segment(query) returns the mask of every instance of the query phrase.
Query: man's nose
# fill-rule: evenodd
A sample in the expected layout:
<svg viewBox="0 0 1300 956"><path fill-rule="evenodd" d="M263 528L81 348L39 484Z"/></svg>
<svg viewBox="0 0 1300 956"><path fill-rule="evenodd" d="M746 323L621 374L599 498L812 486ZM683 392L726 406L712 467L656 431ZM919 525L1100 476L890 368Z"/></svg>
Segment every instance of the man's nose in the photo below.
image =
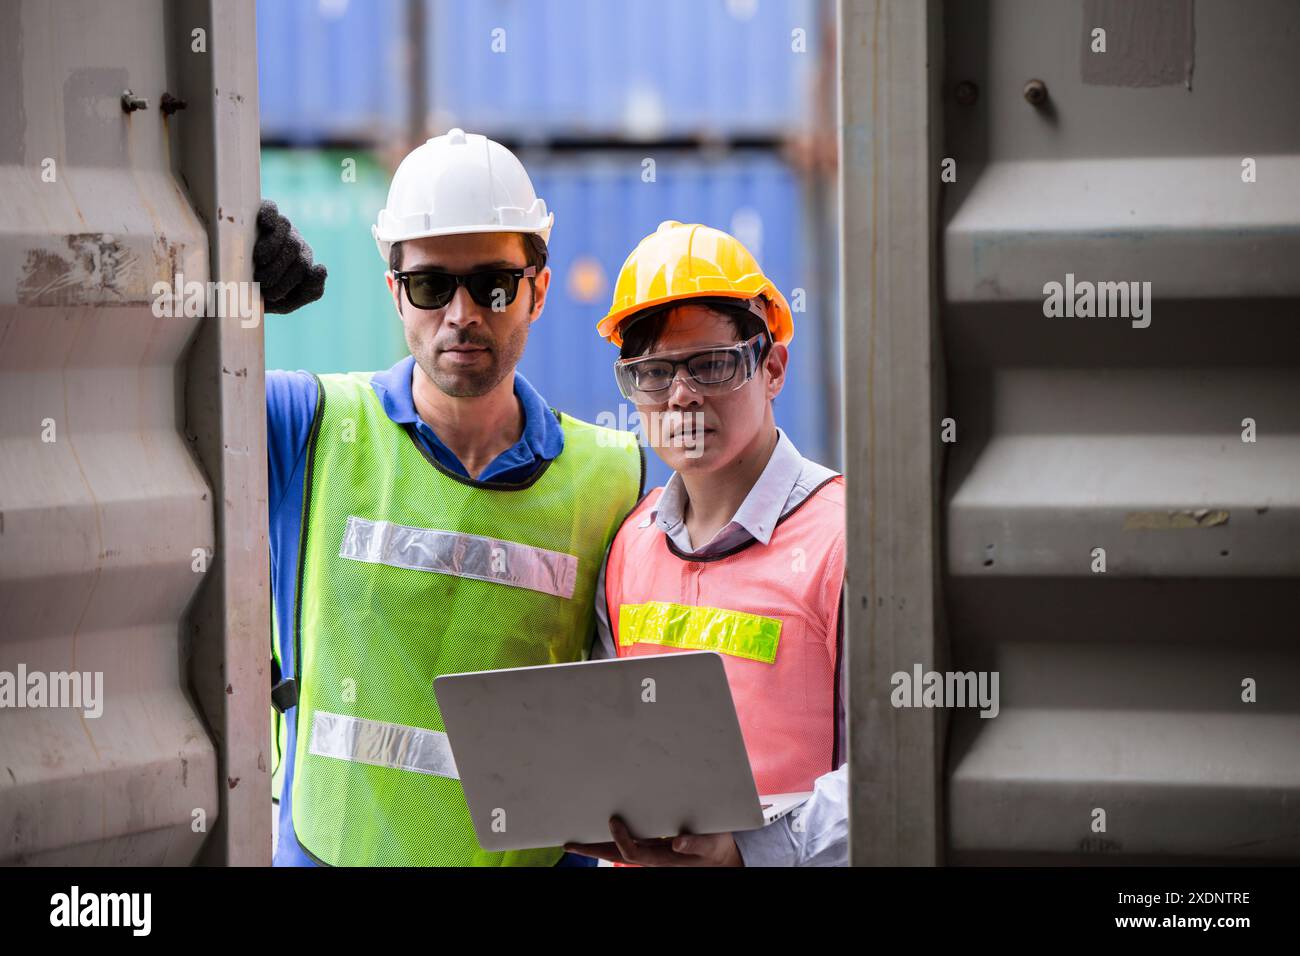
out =
<svg viewBox="0 0 1300 956"><path fill-rule="evenodd" d="M457 287L450 302L444 307L443 316L443 322L455 326L460 326L482 322L482 318L466 287L462 285Z"/></svg>
<svg viewBox="0 0 1300 956"><path fill-rule="evenodd" d="M679 366L676 370L672 381L670 385L668 407L673 408L685 408L694 407L702 404L702 398L695 384L684 366Z"/></svg>

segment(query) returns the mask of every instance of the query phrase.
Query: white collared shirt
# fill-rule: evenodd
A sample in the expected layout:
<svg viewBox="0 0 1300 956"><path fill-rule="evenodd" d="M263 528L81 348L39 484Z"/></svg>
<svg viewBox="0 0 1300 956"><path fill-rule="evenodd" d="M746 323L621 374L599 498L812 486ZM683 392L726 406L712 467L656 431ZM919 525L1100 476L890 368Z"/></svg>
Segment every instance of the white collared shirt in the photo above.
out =
<svg viewBox="0 0 1300 956"><path fill-rule="evenodd" d="M664 532L681 552L705 557L745 544L751 539L767 546L778 521L835 473L831 470L802 456L789 438L778 428L778 441L765 468L728 524L719 530L710 541L698 549L693 546L684 519L687 497L684 481L678 473L673 473L649 514L650 519Z"/></svg>

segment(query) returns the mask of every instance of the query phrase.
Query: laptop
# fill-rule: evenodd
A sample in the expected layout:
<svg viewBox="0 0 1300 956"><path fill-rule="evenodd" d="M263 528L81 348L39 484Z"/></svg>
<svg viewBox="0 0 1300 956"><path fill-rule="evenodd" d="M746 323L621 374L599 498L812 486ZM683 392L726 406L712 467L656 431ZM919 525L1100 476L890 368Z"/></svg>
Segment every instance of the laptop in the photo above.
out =
<svg viewBox="0 0 1300 956"><path fill-rule="evenodd" d="M720 654L700 651L444 675L435 680L434 689L478 841L484 850L499 851L610 841L609 817L621 816L634 836L641 839L755 829L780 818L805 802L810 793L758 795Z"/></svg>

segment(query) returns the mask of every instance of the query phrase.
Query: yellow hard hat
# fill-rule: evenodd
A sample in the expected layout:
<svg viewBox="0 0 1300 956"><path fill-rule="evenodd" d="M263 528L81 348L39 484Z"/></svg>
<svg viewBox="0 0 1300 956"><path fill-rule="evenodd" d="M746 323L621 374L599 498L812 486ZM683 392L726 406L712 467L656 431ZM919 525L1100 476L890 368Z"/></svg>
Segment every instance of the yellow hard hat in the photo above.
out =
<svg viewBox="0 0 1300 956"><path fill-rule="evenodd" d="M610 311L598 322L597 333L618 347L622 345L622 327L627 318L659 305L699 297L749 299L762 296L767 302L767 326L775 342L788 343L793 335L792 315L787 300L761 269L749 251L733 236L708 226L668 220L662 223L655 232L641 240L625 261L617 279Z"/></svg>

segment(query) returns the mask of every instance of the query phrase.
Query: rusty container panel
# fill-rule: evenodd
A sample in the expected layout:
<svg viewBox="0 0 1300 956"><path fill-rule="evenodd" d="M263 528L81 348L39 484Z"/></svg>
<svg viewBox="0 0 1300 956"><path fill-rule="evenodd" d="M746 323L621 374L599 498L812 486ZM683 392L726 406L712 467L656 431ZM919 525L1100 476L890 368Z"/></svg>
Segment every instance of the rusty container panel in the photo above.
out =
<svg viewBox="0 0 1300 956"><path fill-rule="evenodd" d="M186 431L189 353L203 318L166 315L154 284L209 280L209 233L182 181L175 126L190 117L160 111L161 93L180 89L178 54L189 55L189 29L162 0L29 2L0 4L0 467L0 778L0 864L183 864L195 861L219 816L219 753L191 688L190 660L196 635L186 612L212 569L220 567L214 489ZM122 104L127 89L148 103L130 112ZM34 689L45 680L49 690L43 702Z"/></svg>
<svg viewBox="0 0 1300 956"><path fill-rule="evenodd" d="M1176 0L934 0L913 4L856 0L839 4L846 475L847 479L852 861L859 864L1256 864L1300 860L1300 447L1300 111L1299 6L1290 0L1230 4ZM922 672L998 683L995 706L953 693L943 707L891 692Z"/></svg>
<svg viewBox="0 0 1300 956"><path fill-rule="evenodd" d="M1241 862L1300 858L1300 658L1295 639L1300 597L1300 336L1295 318L1300 298L1300 116L1296 110L1300 7L1285 0L1262 0L1246 7L1181 0L1137 6L1108 0L985 0L947 4L943 155L956 159L956 181L945 186L942 226L942 320L948 370L946 409L956 424L956 441L946 445L946 595L953 668L1001 673L1001 713L993 720L956 710L948 743L948 848L952 862ZM1054 310L1052 282L1071 300L1069 310Z"/></svg>

